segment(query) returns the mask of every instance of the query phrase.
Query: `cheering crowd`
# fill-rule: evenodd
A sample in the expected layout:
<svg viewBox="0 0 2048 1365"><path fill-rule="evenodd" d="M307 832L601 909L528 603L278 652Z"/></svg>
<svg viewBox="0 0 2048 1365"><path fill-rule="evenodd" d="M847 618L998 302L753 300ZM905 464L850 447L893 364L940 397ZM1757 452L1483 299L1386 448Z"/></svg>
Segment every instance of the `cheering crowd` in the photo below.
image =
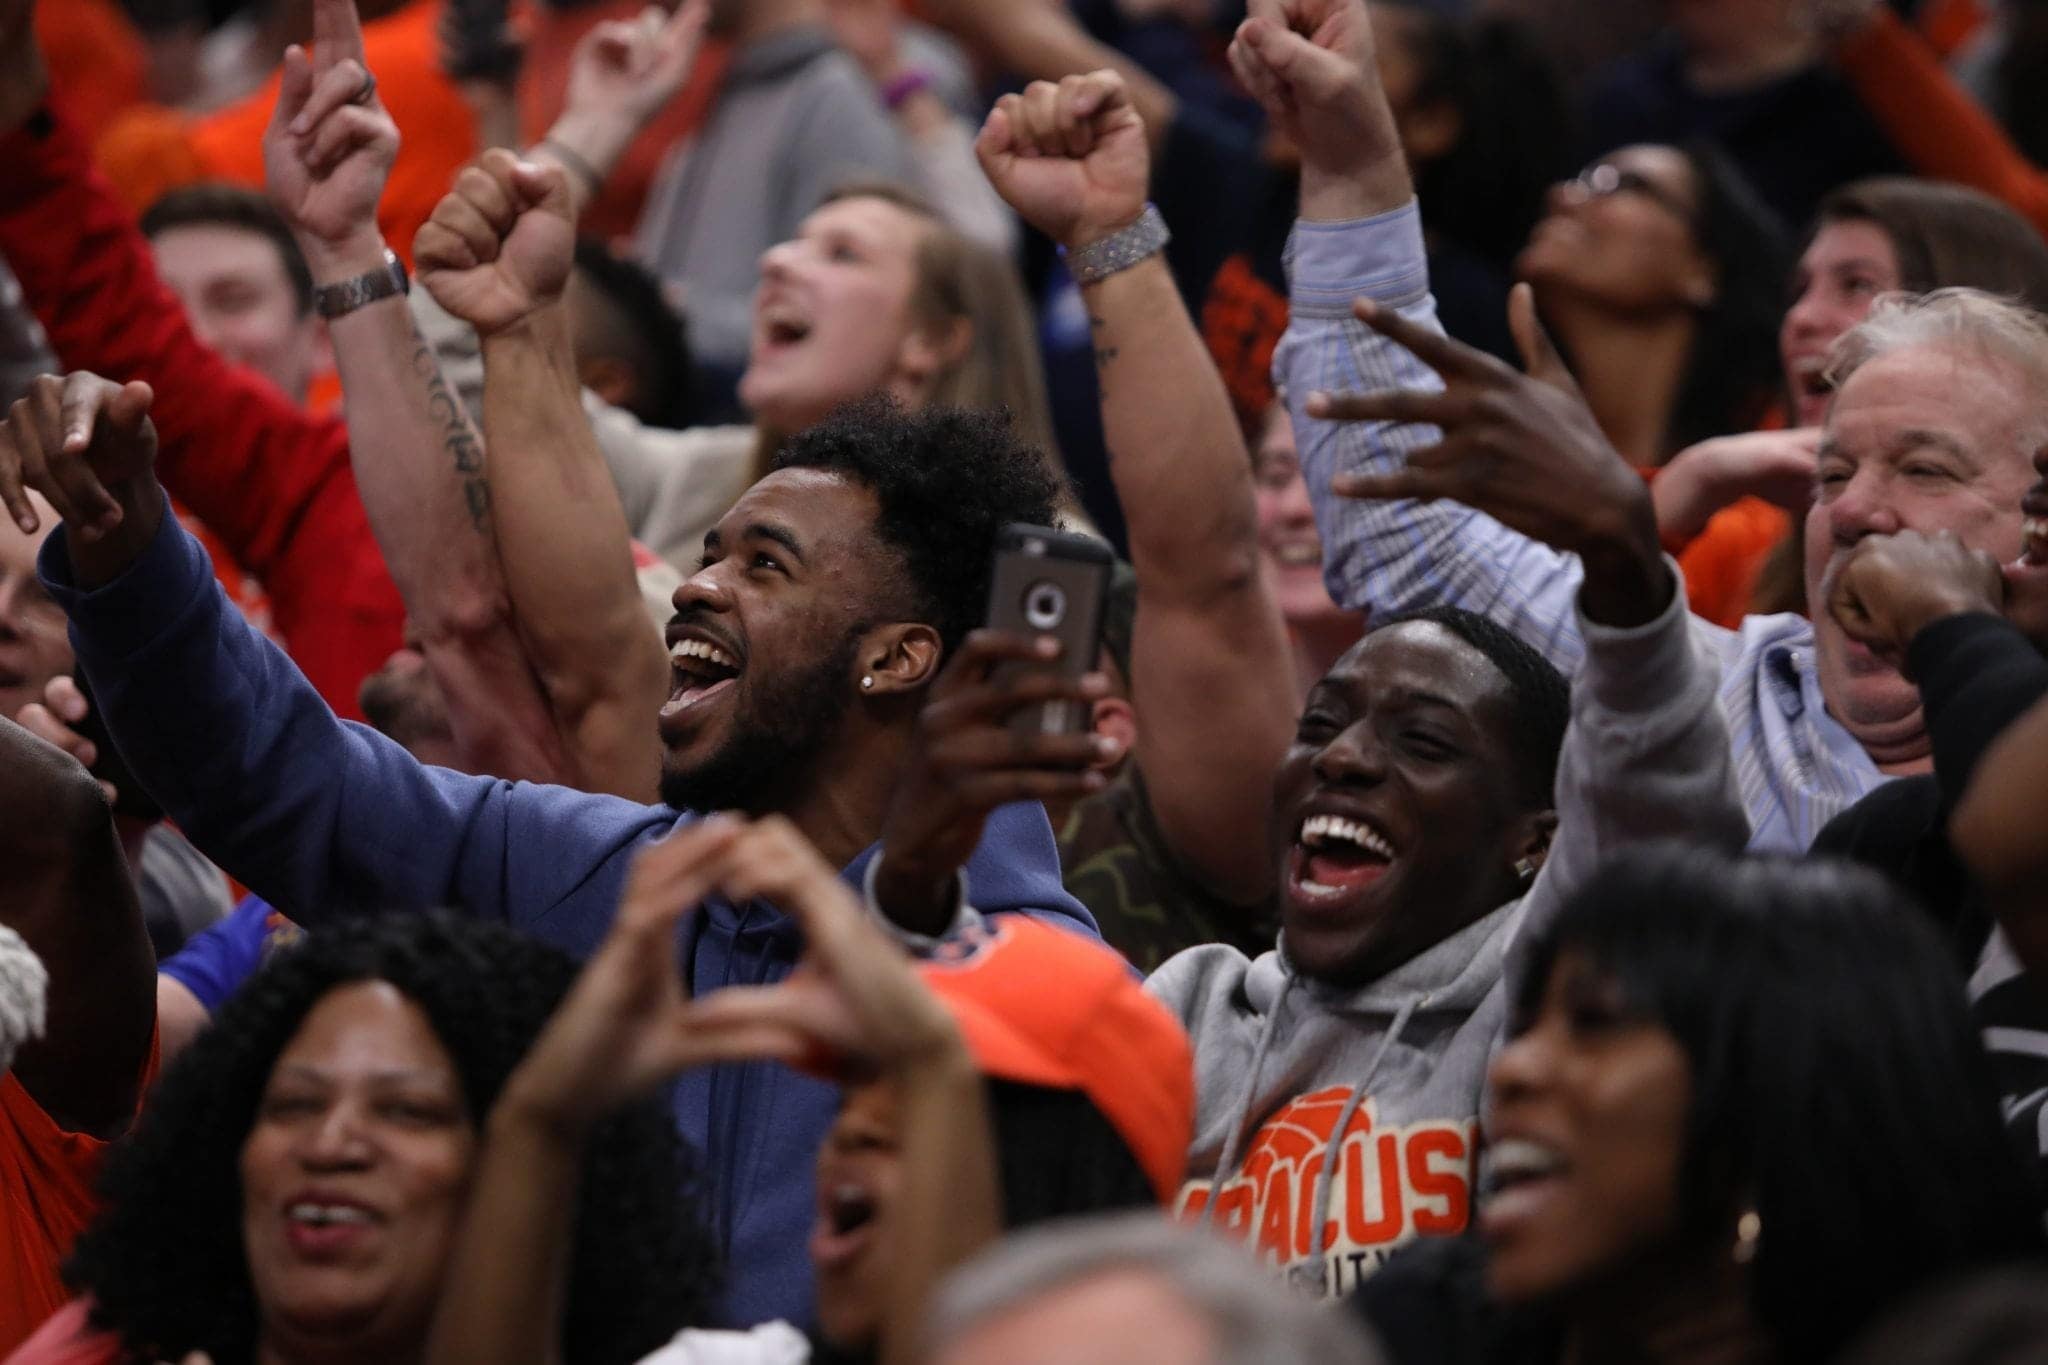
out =
<svg viewBox="0 0 2048 1365"><path fill-rule="evenodd" d="M0 0L0 817L0 1357L27 1365L826 1364L1773 1365L2048 1362L2048 312L2048 7L2018 0L681 0ZM1097 577L1053 610L1005 574L1020 544Z"/></svg>

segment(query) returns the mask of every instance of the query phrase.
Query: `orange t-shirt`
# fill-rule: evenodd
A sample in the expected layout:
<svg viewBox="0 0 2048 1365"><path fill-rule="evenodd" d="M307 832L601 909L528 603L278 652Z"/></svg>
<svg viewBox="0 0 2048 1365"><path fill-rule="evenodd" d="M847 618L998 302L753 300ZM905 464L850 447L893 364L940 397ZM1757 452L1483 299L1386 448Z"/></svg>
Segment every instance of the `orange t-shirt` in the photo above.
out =
<svg viewBox="0 0 2048 1365"><path fill-rule="evenodd" d="M1760 571L1776 546L1792 532L1792 519L1784 510L1759 498L1745 497L1716 513L1699 535L1676 556L1684 576L1689 606L1694 614L1731 629L1739 629L1744 616L1749 612Z"/></svg>
<svg viewBox="0 0 2048 1365"><path fill-rule="evenodd" d="M410 265L414 235L477 149L474 116L455 84L441 71L437 30L441 0L414 0L396 12L364 25L365 59L378 81L378 92L402 134L401 147L379 206L378 223L390 247ZM219 111L193 119L154 106L129 112L95 146L95 160L137 213L168 190L196 179L221 179L260 188L263 184L262 139L276 101L281 75L274 73L257 92Z"/></svg>
<svg viewBox="0 0 2048 1365"><path fill-rule="evenodd" d="M58 1271L74 1240L101 1210L94 1188L109 1141L63 1130L10 1073L0 1076L0 1353L11 1352L72 1298ZM159 1042L152 1037L141 1089L145 1094L159 1069Z"/></svg>

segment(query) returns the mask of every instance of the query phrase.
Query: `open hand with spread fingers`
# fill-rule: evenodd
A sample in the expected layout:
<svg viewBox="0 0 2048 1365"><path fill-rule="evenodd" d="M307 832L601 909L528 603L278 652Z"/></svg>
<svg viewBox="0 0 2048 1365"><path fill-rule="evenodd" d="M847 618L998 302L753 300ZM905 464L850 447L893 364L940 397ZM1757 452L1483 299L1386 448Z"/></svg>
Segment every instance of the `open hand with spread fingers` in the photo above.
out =
<svg viewBox="0 0 2048 1365"><path fill-rule="evenodd" d="M1594 620L1613 626L1645 625L1667 605L1675 585L1665 567L1648 488L1607 439L1581 397L1563 377L1565 367L1538 322L1527 285L1519 285L1510 297L1511 323L1530 374L1362 299L1353 308L1359 319L1433 368L1443 380L1443 389L1307 395L1308 415L1330 420L1429 424L1441 429L1439 442L1410 454L1404 468L1379 474L1338 474L1332 490L1346 498L1456 500L1554 548L1581 556L1588 570L1581 605Z"/></svg>
<svg viewBox="0 0 2048 1365"><path fill-rule="evenodd" d="M2000 613L2005 599L2005 581L1995 558L1965 545L1952 531L1931 535L1908 529L1894 534L1867 536L1836 558L1829 568L1822 588L1828 610L1851 640L1866 646L1882 660L1903 671L1908 646L1921 629L1944 617L1973 612Z"/></svg>
<svg viewBox="0 0 2048 1365"><path fill-rule="evenodd" d="M442 307L486 335L510 327L562 297L573 262L575 231L574 208L565 172L559 167L526 160L503 148L486 151L477 163L462 171L415 238L415 260L420 283Z"/></svg>

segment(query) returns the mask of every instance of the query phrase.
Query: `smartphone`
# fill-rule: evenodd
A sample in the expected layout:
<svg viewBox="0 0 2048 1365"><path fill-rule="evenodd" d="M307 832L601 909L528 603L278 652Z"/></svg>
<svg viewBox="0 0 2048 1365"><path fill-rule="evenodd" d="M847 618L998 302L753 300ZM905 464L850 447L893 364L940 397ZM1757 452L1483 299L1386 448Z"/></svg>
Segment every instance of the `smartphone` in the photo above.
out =
<svg viewBox="0 0 2048 1365"><path fill-rule="evenodd" d="M999 665L994 676L999 682L1032 671L1048 671L1075 680L1096 669L1113 559L1110 549L1093 538L1018 522L1002 527L996 539L987 626L1007 632L1055 637L1063 650L1056 659L1012 661ZM1019 733L1048 735L1078 733L1090 727L1089 707L1078 701L1055 700L1018 709L1008 722Z"/></svg>

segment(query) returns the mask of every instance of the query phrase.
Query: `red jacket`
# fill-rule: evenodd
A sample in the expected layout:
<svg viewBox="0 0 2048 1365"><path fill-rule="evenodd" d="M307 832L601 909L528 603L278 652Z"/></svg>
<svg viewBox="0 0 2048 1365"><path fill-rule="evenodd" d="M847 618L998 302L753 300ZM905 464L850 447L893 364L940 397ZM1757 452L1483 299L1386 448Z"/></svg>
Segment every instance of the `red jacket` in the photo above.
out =
<svg viewBox="0 0 2048 1365"><path fill-rule="evenodd" d="M303 411L262 377L224 360L195 337L175 296L159 281L147 242L71 127L60 119L41 137L23 127L0 135L0 249L63 364L121 381L145 380L154 386L160 481L229 547L242 567L260 579L270 599L275 628L295 661L337 714L360 719L356 688L402 641L403 606L378 549L353 479L344 421Z"/></svg>

